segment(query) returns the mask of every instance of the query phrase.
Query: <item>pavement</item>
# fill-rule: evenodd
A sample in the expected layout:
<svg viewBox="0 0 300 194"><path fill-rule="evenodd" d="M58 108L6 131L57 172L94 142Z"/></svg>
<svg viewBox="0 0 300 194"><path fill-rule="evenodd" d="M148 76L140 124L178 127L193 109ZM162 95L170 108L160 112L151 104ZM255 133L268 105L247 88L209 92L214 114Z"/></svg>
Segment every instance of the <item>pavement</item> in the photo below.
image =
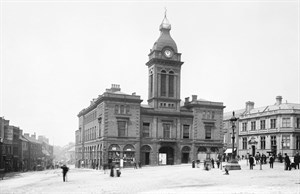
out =
<svg viewBox="0 0 300 194"><path fill-rule="evenodd" d="M254 170L250 170L245 159L239 162L241 166L242 170L229 171L229 175L225 175L224 169L218 169L214 168L208 171L203 169L203 164L198 168L192 168L191 164L173 165L172 166L144 167L140 169L127 168L122 170L121 177L110 177L108 170L106 174L101 170L71 168L68 173L67 182L62 182L62 176L61 169L20 173L0 180L0 194L37 193L85 193L106 193L110 194L125 193L141 193L145 194L160 193L234 193L242 194L259 193L268 194L266 193L278 194L300 194L300 170L285 171L282 163L274 163L274 168L270 170L269 165L262 165L262 170L260 170L260 165L255 165Z"/></svg>

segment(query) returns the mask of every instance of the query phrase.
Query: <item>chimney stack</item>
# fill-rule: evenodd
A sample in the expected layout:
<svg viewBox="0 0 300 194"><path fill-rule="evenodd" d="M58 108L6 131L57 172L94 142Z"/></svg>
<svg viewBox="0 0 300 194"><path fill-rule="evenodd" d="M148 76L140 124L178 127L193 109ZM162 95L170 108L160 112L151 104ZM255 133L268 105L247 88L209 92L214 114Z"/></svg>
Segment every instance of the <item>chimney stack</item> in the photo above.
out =
<svg viewBox="0 0 300 194"><path fill-rule="evenodd" d="M254 102L249 101L247 102L246 103L246 111L248 112L254 108Z"/></svg>
<svg viewBox="0 0 300 194"><path fill-rule="evenodd" d="M282 96L277 96L276 99L276 105L280 105L282 102Z"/></svg>
<svg viewBox="0 0 300 194"><path fill-rule="evenodd" d="M197 101L197 95L192 95L192 101Z"/></svg>

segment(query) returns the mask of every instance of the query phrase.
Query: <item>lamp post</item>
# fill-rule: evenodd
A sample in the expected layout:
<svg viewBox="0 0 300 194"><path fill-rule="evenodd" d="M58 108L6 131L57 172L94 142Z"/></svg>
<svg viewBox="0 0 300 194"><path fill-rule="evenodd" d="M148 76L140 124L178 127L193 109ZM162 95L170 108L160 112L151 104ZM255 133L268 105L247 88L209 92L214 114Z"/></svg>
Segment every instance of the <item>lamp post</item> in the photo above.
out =
<svg viewBox="0 0 300 194"><path fill-rule="evenodd" d="M230 161L225 165L225 168L228 170L241 170L241 166L239 165L237 160L235 158L234 146L235 140L235 129L236 125L235 124L238 119L238 118L235 117L235 112L233 112L233 115L230 120L232 127L232 157Z"/></svg>
<svg viewBox="0 0 300 194"><path fill-rule="evenodd" d="M233 115L230 120L232 127L232 160L235 160L234 143L235 145L235 122L239 119L235 117L235 113L233 111Z"/></svg>

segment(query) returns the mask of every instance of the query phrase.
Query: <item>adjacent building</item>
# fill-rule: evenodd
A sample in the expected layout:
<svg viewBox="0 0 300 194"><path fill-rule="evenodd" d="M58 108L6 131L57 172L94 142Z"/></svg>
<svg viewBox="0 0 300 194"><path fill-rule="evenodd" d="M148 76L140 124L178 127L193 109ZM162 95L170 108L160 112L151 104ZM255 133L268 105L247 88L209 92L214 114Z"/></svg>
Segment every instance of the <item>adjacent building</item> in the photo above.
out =
<svg viewBox="0 0 300 194"><path fill-rule="evenodd" d="M79 121L79 126L75 133L76 139L75 151L76 167L94 167L100 165L115 163L119 163L123 166L131 166L133 162L140 162L144 165L170 165L174 164L187 163L193 160L204 160L210 157L216 157L219 152L222 152L223 145L222 126L224 106L222 102L213 102L197 98L194 94L191 100L187 97L183 103L180 98L181 68L183 64L176 44L170 34L171 26L165 15L165 17L160 27L160 36L153 46L148 55L149 59L146 65L148 69L148 95L147 104L141 104L142 101L139 95L123 93L119 85L114 84L101 95L91 101L90 106L80 111L78 115Z"/></svg>
<svg viewBox="0 0 300 194"><path fill-rule="evenodd" d="M237 143L238 153L240 156L249 154L253 155L258 152L266 154L271 153L277 155L280 153L286 153L291 156L295 155L295 153L300 151L300 104L284 102L282 102L282 96L277 96L274 104L256 108L254 106L254 102L246 102L246 109L237 110L239 119L237 124L238 128L238 139ZM223 129L227 132L227 137L231 136L229 127ZM229 146L228 138L225 137L225 140ZM224 118L229 118L225 116L231 113L225 113ZM225 124L226 120L224 120Z"/></svg>
<svg viewBox="0 0 300 194"><path fill-rule="evenodd" d="M9 120L7 120L0 116L0 169L3 169L8 172L10 171L33 170L35 169L36 165L41 164L45 167L49 167L52 163L53 157L53 147L47 142L38 141L35 134L30 136L27 132L23 136L23 131L18 127L9 124Z"/></svg>

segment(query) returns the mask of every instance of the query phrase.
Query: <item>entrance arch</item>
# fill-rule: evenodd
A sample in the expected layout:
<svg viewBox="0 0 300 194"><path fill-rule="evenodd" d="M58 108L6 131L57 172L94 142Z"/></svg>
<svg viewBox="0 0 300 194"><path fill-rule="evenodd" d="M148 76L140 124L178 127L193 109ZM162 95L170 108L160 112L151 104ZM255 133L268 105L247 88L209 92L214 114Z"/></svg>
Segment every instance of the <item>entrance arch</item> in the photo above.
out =
<svg viewBox="0 0 300 194"><path fill-rule="evenodd" d="M189 156L191 148L189 146L185 146L182 148L182 152L181 163L188 163L189 161Z"/></svg>
<svg viewBox="0 0 300 194"><path fill-rule="evenodd" d="M174 163L174 149L172 147L168 146L164 146L159 149L159 164L166 165L173 165Z"/></svg>
<svg viewBox="0 0 300 194"><path fill-rule="evenodd" d="M150 158L150 154L152 149L151 148L149 145L145 145L141 147L141 161L143 165L150 165L150 160L151 162Z"/></svg>

